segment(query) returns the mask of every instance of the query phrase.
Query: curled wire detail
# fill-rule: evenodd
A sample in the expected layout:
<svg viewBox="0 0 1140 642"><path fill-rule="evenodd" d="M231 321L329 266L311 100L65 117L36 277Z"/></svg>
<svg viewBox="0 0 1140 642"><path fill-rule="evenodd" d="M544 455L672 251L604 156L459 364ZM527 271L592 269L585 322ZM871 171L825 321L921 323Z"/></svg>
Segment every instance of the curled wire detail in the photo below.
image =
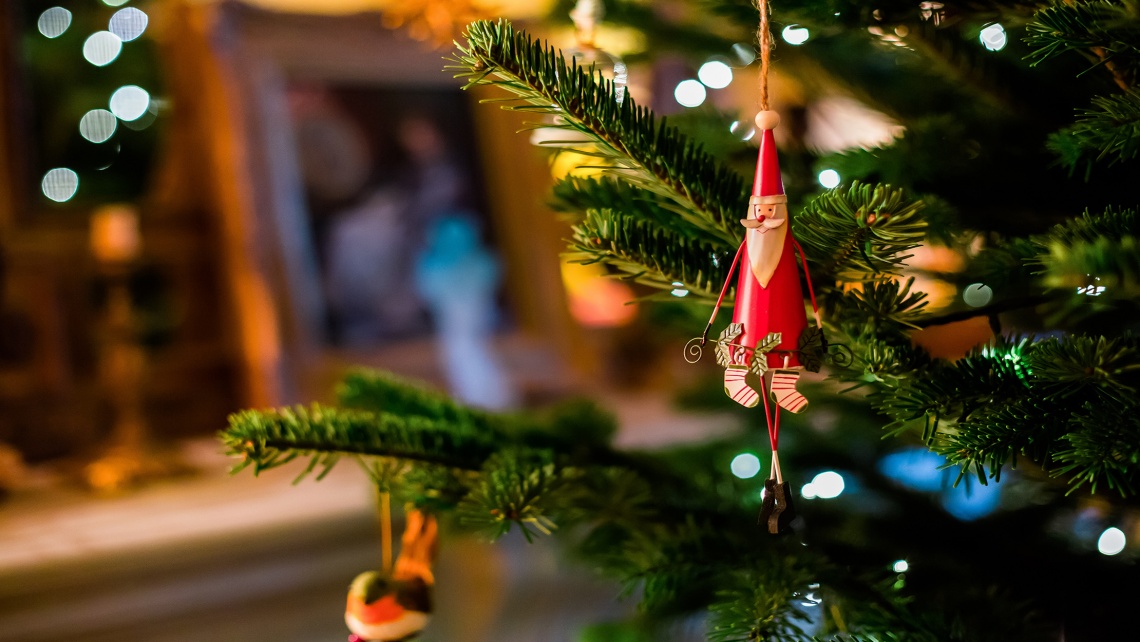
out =
<svg viewBox="0 0 1140 642"><path fill-rule="evenodd" d="M831 365L838 367L848 367L853 363L855 358L852 350L847 346L843 344L829 344L828 349L828 353Z"/></svg>
<svg viewBox="0 0 1140 642"><path fill-rule="evenodd" d="M684 357L686 361L691 364L696 363L703 357L703 348L705 341L702 337L694 337L685 344L684 351Z"/></svg>

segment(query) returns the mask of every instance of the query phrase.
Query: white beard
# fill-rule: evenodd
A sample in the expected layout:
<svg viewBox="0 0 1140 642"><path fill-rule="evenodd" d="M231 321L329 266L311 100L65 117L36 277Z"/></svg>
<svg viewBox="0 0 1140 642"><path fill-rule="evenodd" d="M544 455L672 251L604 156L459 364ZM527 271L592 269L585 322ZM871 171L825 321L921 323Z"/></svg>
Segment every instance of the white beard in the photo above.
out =
<svg viewBox="0 0 1140 642"><path fill-rule="evenodd" d="M766 208L762 205L750 208L750 218L758 218L757 209L765 213L766 219L756 228L749 228L746 233L749 261L753 274L761 286L766 288L778 265L782 254L788 227L786 206L782 203Z"/></svg>

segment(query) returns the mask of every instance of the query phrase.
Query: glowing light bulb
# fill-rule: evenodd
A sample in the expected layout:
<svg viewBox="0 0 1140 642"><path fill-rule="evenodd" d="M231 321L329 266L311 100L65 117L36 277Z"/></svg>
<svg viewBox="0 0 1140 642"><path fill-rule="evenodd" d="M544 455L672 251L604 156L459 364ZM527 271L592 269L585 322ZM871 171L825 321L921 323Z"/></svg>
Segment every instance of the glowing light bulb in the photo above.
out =
<svg viewBox="0 0 1140 642"><path fill-rule="evenodd" d="M894 572L899 573L903 573L909 570L909 565L907 561L900 559L893 563L892 568Z"/></svg>
<svg viewBox="0 0 1140 642"><path fill-rule="evenodd" d="M981 283L974 283L966 287L963 293L963 301L968 305L972 307L981 307L986 305L992 300L993 292L991 288Z"/></svg>
<svg viewBox="0 0 1140 642"><path fill-rule="evenodd" d="M124 121L132 121L138 119L146 112L150 102L150 95L140 87L132 85L128 85L119 88L112 95L110 99L110 110L115 116Z"/></svg>
<svg viewBox="0 0 1140 642"><path fill-rule="evenodd" d="M789 44L796 46L803 44L810 38L810 31L806 28L793 24L785 27L781 33L783 39Z"/></svg>
<svg viewBox="0 0 1140 642"><path fill-rule="evenodd" d="M985 48L990 51L1001 51L1006 45L1008 40L1004 27L1000 24L994 23L982 29L979 35L979 39Z"/></svg>
<svg viewBox="0 0 1140 642"><path fill-rule="evenodd" d="M72 20L72 13L63 7L53 7L44 11L39 17L37 23L37 27L41 34L49 38L56 38L63 34L70 27Z"/></svg>
<svg viewBox="0 0 1140 642"><path fill-rule="evenodd" d="M721 89L728 86L733 81L733 74L731 68L726 64L718 60L712 60L703 64L698 71L698 78L702 83L710 88L717 89Z"/></svg>
<svg viewBox="0 0 1140 642"><path fill-rule="evenodd" d="M57 202L64 202L72 198L77 191L79 183L78 174L69 168L54 168L45 173L41 183L42 192L48 198Z"/></svg>
<svg viewBox="0 0 1140 642"><path fill-rule="evenodd" d="M96 66L105 66L116 60L122 49L122 40L116 35L109 31L100 31L91 35L85 42L83 48L83 56L87 61Z"/></svg>
<svg viewBox="0 0 1140 642"><path fill-rule="evenodd" d="M148 17L146 13L134 7L127 7L114 13L109 22L109 30L124 42L134 40L143 34L148 24Z"/></svg>
<svg viewBox="0 0 1140 642"><path fill-rule="evenodd" d="M674 96L678 103L685 107L696 107L702 104L706 100L707 93L704 85L697 80L689 79L679 83L675 89Z"/></svg>
<svg viewBox="0 0 1140 642"><path fill-rule="evenodd" d="M841 178L838 172L832 169L825 169L819 173L818 178L819 183L825 188L830 189L837 187L841 183Z"/></svg>
<svg viewBox="0 0 1140 642"><path fill-rule="evenodd" d="M111 112L101 109L95 109L87 112L81 119L79 123L79 129L82 136L87 140L94 143L102 143L109 139L114 133L117 127L118 120Z"/></svg>
<svg viewBox="0 0 1140 642"><path fill-rule="evenodd" d="M737 477L743 479L749 479L754 477L761 471L761 463L758 457L751 453L742 453L735 456L730 465L731 472Z"/></svg>
<svg viewBox="0 0 1140 642"><path fill-rule="evenodd" d="M1097 546L1099 552L1107 556L1117 555L1124 550L1126 543L1126 537L1124 532L1118 528L1114 527L1110 527L1103 532L1098 539Z"/></svg>
<svg viewBox="0 0 1140 642"><path fill-rule="evenodd" d="M843 491L845 487L845 483L843 478L839 473L832 471L826 471L816 475L811 482L815 495L820 498L827 499L838 497Z"/></svg>

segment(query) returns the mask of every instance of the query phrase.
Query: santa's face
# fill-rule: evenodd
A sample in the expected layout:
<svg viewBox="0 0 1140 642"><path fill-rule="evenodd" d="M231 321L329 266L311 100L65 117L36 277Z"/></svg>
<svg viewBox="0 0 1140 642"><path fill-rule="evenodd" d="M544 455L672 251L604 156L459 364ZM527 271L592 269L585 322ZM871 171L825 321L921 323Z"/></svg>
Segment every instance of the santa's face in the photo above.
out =
<svg viewBox="0 0 1140 642"><path fill-rule="evenodd" d="M753 220L760 224L757 229L761 233L765 233L769 230L783 224L787 218L787 210L786 203L781 202L771 203L754 203L750 204L750 209L748 219ZM745 224L748 228L753 226Z"/></svg>
<svg viewBox="0 0 1140 642"><path fill-rule="evenodd" d="M758 197L754 196L750 202L748 218L740 222L747 228L746 236L750 266L754 275L762 287L766 287L774 272L784 248L784 239L787 229L787 216L786 199L781 196Z"/></svg>

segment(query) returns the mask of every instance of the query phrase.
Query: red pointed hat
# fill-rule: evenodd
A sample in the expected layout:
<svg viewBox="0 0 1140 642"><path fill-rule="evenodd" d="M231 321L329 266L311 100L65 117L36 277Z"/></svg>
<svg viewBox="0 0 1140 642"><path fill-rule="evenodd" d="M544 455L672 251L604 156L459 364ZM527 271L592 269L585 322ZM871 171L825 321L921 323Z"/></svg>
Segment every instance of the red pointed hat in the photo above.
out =
<svg viewBox="0 0 1140 642"><path fill-rule="evenodd" d="M752 195L757 196L764 196L783 195L784 193L773 129L761 129L761 136L758 159Z"/></svg>

